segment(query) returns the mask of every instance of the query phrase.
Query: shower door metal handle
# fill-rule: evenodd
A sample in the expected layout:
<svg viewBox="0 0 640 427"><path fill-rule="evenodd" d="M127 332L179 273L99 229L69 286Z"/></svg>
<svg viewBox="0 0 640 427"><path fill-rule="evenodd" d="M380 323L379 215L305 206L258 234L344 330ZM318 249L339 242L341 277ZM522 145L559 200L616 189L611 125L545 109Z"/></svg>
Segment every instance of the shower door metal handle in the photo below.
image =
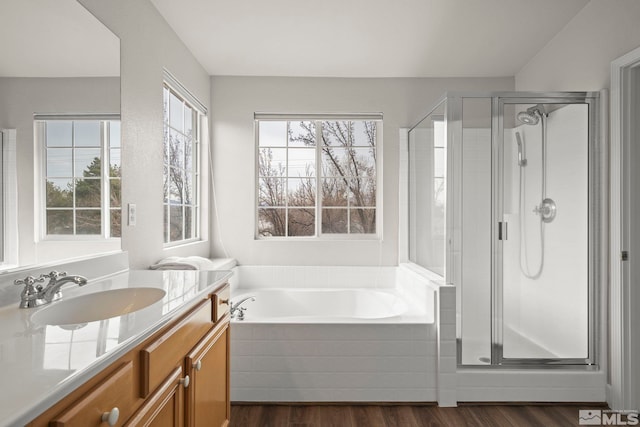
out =
<svg viewBox="0 0 640 427"><path fill-rule="evenodd" d="M508 238L508 223L506 222L498 222L498 240L501 240L506 241Z"/></svg>

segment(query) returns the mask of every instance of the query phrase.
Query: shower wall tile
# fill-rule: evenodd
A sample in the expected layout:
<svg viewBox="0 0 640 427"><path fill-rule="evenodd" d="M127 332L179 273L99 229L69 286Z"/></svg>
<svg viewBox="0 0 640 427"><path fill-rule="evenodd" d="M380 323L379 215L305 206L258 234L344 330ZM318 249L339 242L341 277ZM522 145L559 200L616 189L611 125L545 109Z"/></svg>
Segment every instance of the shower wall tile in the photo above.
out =
<svg viewBox="0 0 640 427"><path fill-rule="evenodd" d="M456 304L456 288L452 286L440 286L437 291L437 300L438 362L437 388L438 404L441 406L456 406L456 402L457 383L456 379L457 357L456 353L457 349L456 344L456 316L455 312Z"/></svg>
<svg viewBox="0 0 640 427"><path fill-rule="evenodd" d="M237 266L234 270L235 274L233 280L234 289L239 288L327 288L393 288L396 283L396 267L323 266Z"/></svg>
<svg viewBox="0 0 640 427"><path fill-rule="evenodd" d="M606 375L601 372L553 372L538 370L533 372L513 371L506 372L494 371L467 371L458 373L458 401L463 402L494 401L526 401L549 402L602 402L606 401L605 391L606 387Z"/></svg>

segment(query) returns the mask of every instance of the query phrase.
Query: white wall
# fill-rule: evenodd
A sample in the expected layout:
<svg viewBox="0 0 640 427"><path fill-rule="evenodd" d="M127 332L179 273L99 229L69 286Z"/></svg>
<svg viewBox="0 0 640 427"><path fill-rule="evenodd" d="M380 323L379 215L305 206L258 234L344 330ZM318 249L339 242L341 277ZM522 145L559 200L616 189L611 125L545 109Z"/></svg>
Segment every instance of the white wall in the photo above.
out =
<svg viewBox="0 0 640 427"><path fill-rule="evenodd" d="M610 77L610 62L640 45L640 2L636 0L591 0L555 37L516 74L515 79L516 90L552 91L550 90L569 91L598 90L609 87Z"/></svg>
<svg viewBox="0 0 640 427"><path fill-rule="evenodd" d="M35 161L34 126L34 113L120 113L120 82L118 77L98 78L18 78L2 77L0 81L0 129L16 129L16 164L18 192L18 209L19 265L27 265L115 250L120 248L120 241L108 241L92 242L90 247L84 242L39 241L39 236L35 236L35 222L39 217L40 207L34 203L34 173L41 166Z"/></svg>
<svg viewBox="0 0 640 427"><path fill-rule="evenodd" d="M394 265L398 263L398 139L400 127L411 127L427 113L446 90L513 90L513 78L477 79L375 79L235 77L211 77L213 162L220 229L214 224L212 243L213 255L223 255L221 240L229 256L235 257L241 264L320 265ZM383 147L383 241L267 241L254 239L255 193L255 143L253 129L253 112L316 113L382 112L384 116Z"/></svg>
<svg viewBox="0 0 640 427"><path fill-rule="evenodd" d="M121 39L121 103L123 158L122 170L123 180L122 198L124 204L133 203L137 205L137 225L133 227L123 224L122 248L129 252L131 267L144 269L161 258L172 255L195 255L208 256L210 249L209 241L204 241L168 250L163 249L163 105L162 96L163 66L168 70L205 105L209 105L210 98L209 77L206 72L148 0L112 0L107 2L99 0L78 0ZM203 163L203 234L206 239L208 232L208 167Z"/></svg>
<svg viewBox="0 0 640 427"><path fill-rule="evenodd" d="M636 0L591 0L561 32L516 75L516 90L596 90L610 87L610 62L640 46L640 3ZM640 390L640 374L636 364L636 388ZM638 296L631 304L635 306L640 305ZM638 347L631 358L638 360Z"/></svg>
<svg viewBox="0 0 640 427"><path fill-rule="evenodd" d="M462 196L457 212L461 217L462 230L459 237L461 241L460 249L454 256L457 274L459 264L461 277L453 282L458 286L457 292L459 312L459 335L462 339L462 363L476 365L491 357L491 261L491 202L491 164L492 160L491 137L491 128L470 128L464 127L461 151L461 164L454 164L461 172L462 178L460 183Z"/></svg>

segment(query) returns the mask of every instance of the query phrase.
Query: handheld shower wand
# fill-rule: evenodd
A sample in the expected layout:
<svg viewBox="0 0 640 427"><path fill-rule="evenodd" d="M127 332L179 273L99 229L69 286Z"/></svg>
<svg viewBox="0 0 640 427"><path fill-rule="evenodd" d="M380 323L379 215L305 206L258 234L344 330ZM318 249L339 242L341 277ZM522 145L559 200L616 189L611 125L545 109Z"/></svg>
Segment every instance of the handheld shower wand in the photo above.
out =
<svg viewBox="0 0 640 427"><path fill-rule="evenodd" d="M525 149L524 144L522 140L519 132L515 133L518 149L518 165L522 167L527 165L527 161L525 157L525 152L524 154Z"/></svg>

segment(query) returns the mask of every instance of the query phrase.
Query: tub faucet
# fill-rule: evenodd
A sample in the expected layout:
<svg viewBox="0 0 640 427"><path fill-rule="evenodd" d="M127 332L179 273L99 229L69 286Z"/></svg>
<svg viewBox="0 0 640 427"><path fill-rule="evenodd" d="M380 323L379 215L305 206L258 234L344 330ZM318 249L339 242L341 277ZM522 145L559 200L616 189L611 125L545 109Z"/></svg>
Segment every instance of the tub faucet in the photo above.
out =
<svg viewBox="0 0 640 427"><path fill-rule="evenodd" d="M249 296L234 304L232 301L230 304L230 314L232 319L243 320L244 318L244 312L246 309L246 307L240 307L244 302L248 300L255 301L255 297L253 296Z"/></svg>

